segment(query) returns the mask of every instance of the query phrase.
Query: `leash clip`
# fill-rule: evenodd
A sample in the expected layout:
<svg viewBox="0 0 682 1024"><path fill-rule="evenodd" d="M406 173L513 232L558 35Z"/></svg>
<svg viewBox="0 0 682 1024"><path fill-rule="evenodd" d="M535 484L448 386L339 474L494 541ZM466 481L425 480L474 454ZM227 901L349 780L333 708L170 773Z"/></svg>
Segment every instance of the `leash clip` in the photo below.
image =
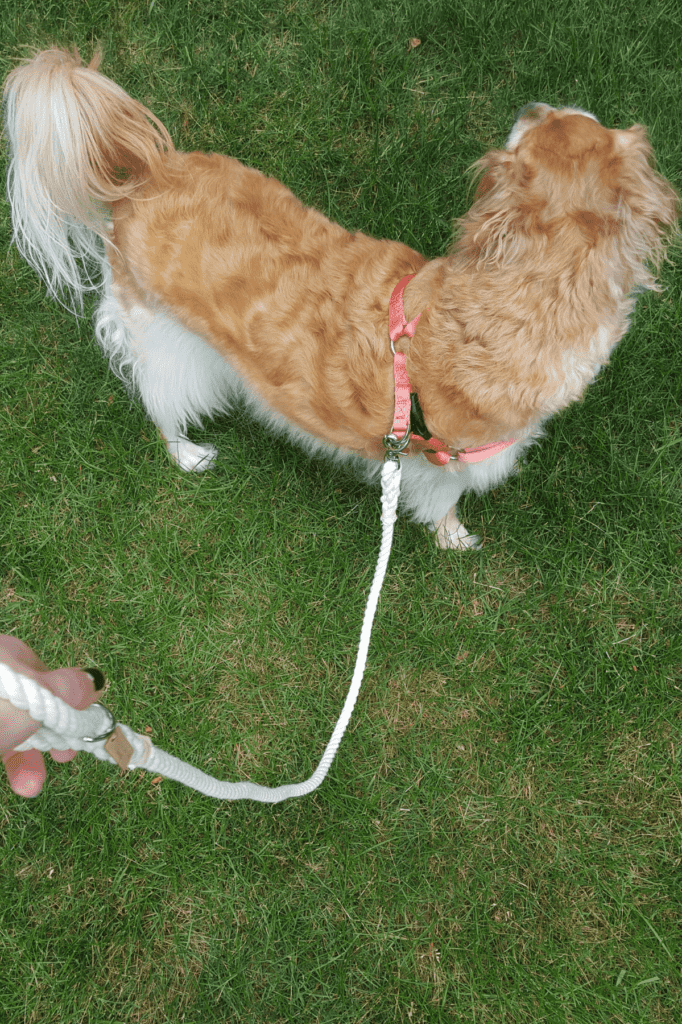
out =
<svg viewBox="0 0 682 1024"><path fill-rule="evenodd" d="M390 461L399 462L399 455L404 454L405 450L410 442L411 436L409 422L403 438L398 438L392 433L383 436L383 445L386 453L383 461Z"/></svg>

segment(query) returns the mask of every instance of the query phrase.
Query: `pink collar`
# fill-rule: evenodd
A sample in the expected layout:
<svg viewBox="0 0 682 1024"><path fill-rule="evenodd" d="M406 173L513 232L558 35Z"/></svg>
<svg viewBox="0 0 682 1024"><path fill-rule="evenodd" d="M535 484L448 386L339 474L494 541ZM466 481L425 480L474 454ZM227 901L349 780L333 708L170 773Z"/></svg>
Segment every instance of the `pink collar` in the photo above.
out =
<svg viewBox="0 0 682 1024"><path fill-rule="evenodd" d="M406 285L416 275L412 274L402 278L394 288L389 305L389 335L394 356L395 406L392 433L397 439L402 439L409 430L412 396L417 397L411 390L410 381L406 369L406 353L395 352L394 343L402 336L413 338L421 313L408 323L404 314L403 296ZM451 448L435 438L426 439L412 433L411 438L419 444L428 460L436 465L444 465L453 458L466 463L479 462L500 452L513 444L513 440L464 449L453 453Z"/></svg>

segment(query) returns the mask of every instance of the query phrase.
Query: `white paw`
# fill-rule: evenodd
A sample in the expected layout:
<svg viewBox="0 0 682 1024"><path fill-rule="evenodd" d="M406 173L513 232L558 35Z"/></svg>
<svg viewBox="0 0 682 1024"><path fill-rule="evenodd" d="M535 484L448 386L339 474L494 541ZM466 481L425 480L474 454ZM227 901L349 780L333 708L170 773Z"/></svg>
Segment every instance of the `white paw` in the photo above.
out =
<svg viewBox="0 0 682 1024"><path fill-rule="evenodd" d="M438 547L442 549L461 550L481 550L482 544L480 537L468 533L464 527L460 526L456 531L437 531L436 536L436 540Z"/></svg>
<svg viewBox="0 0 682 1024"><path fill-rule="evenodd" d="M434 524L432 528L435 533L437 546L442 549L459 550L479 550L483 547L480 537L470 534L457 518L451 510L446 517Z"/></svg>
<svg viewBox="0 0 682 1024"><path fill-rule="evenodd" d="M203 472L209 469L214 465L218 452L217 447L210 445L197 445L185 438L181 438L166 442L168 451L174 462L183 470L187 472Z"/></svg>

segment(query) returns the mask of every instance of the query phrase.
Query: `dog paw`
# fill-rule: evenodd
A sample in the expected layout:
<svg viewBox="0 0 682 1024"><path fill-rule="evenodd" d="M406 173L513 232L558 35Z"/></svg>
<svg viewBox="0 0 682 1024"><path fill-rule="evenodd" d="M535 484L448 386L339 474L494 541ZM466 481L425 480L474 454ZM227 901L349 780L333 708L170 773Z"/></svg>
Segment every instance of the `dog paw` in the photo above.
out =
<svg viewBox="0 0 682 1024"><path fill-rule="evenodd" d="M197 445L185 438L181 438L171 442L167 442L167 449L174 462L183 470L187 472L203 472L213 467L217 457L218 451L216 447L211 445Z"/></svg>
<svg viewBox="0 0 682 1024"><path fill-rule="evenodd" d="M436 541L439 548L453 550L481 550L483 545L481 539L476 535L469 534L463 526L459 530L442 535L437 535Z"/></svg>
<svg viewBox="0 0 682 1024"><path fill-rule="evenodd" d="M469 534L465 527L453 516L449 515L435 525L434 529L437 546L445 550L481 550L483 541L476 535Z"/></svg>

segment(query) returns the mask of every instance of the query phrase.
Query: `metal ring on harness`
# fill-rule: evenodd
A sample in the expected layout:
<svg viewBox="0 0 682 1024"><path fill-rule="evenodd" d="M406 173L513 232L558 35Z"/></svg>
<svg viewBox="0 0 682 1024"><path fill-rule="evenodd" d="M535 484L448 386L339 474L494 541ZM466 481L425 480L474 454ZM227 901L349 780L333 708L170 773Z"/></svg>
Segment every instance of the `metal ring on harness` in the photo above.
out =
<svg viewBox="0 0 682 1024"><path fill-rule="evenodd" d="M404 453L410 442L411 436L408 422L407 428L402 438L398 438L392 433L383 436L383 445L386 451L385 459L393 461L399 461L398 456Z"/></svg>

